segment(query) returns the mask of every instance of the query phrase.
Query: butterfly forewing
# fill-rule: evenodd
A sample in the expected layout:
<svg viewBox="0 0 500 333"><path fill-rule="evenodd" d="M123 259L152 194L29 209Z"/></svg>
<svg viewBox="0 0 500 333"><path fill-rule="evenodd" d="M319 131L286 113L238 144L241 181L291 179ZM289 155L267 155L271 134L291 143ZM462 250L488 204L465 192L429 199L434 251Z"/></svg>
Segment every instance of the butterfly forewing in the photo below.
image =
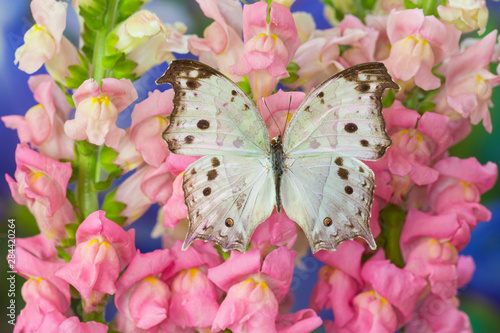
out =
<svg viewBox="0 0 500 333"><path fill-rule="evenodd" d="M267 162L256 159L220 155L218 156L205 156L190 165L185 171L183 186L190 224L184 245L186 248L194 239L200 239L213 241L220 245L224 250L234 250L245 251L255 228L263 221L269 217L273 210L275 202L275 192L272 176L262 164Z"/></svg>
<svg viewBox="0 0 500 333"><path fill-rule="evenodd" d="M191 60L177 60L172 62L164 75L157 80L157 84L166 83L171 84L175 91L173 112L170 117L170 123L163 135L169 146L170 151L178 154L189 155L204 155L209 154L246 156L251 157L264 157L266 152L269 152L269 135L262 117L252 102L238 86L220 72L202 63Z"/></svg>
<svg viewBox="0 0 500 333"><path fill-rule="evenodd" d="M287 157L292 158L329 153L341 153L346 156L351 156L366 160L375 160L383 156L391 141L385 130L385 124L382 114L382 106L381 97L385 89L389 88L398 89L398 85L393 82L385 67L382 63L367 63L354 66L340 72L324 82L309 94L295 113L285 133L284 140L284 150Z"/></svg>
<svg viewBox="0 0 500 333"><path fill-rule="evenodd" d="M369 227L370 212L375 184L373 172L363 163L353 158L340 155L326 155L310 158L296 159L283 176L282 183L282 196L284 209L288 216L300 225L308 239L313 252L323 249L332 250L343 241L361 237L365 239L373 250L377 248Z"/></svg>

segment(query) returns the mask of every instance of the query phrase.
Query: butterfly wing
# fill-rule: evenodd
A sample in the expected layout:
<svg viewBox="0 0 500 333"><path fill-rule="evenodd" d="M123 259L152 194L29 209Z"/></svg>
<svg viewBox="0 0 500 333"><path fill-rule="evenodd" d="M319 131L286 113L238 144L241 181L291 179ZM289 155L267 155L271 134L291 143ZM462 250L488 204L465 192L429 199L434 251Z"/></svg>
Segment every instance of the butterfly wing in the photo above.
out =
<svg viewBox="0 0 500 333"><path fill-rule="evenodd" d="M171 84L175 91L174 100L174 108L170 118L170 122L163 135L171 151L177 154L188 155L205 155L209 154L226 155L237 155L251 157L264 157L269 151L269 134L261 115L247 95L233 82L220 72L211 67L199 62L191 60L174 60L164 75L157 80L158 84L167 83Z"/></svg>
<svg viewBox="0 0 500 333"><path fill-rule="evenodd" d="M303 102L292 119L284 137L285 170L283 175L281 191L284 210L290 218L299 224L304 231L314 252L323 249L332 250L343 241L359 237L364 238L373 250L377 248L369 227L369 221L375 185L373 172L363 163L356 159L375 160L383 156L391 141L385 129L385 123L383 118L381 97L384 90L388 88L399 89L398 85L393 82L382 63L368 63L351 67L335 75L316 88Z"/></svg>
<svg viewBox="0 0 500 333"><path fill-rule="evenodd" d="M369 224L370 213L375 185L373 172L361 161L336 155L325 155L312 158L296 159L283 174L281 192L284 209L290 219L294 220L302 228L308 239L313 253L322 249L333 250L343 241L361 237L365 239L373 250L377 247L370 231Z"/></svg>
<svg viewBox="0 0 500 333"><path fill-rule="evenodd" d="M253 232L260 223L269 217L274 208L276 195L274 183L267 160L244 158L237 156L219 155L217 156L205 156L188 166L184 174L183 188L185 195L185 202L188 208L189 230L185 240L183 248L187 248L195 239L202 239L216 242L225 250L236 250L245 252Z"/></svg>
<svg viewBox="0 0 500 333"><path fill-rule="evenodd" d="M344 156L350 156L365 160L375 160L383 156L391 141L385 130L385 122L382 116L382 106L381 97L384 90L388 88L399 89L398 85L393 82L385 67L382 63L367 63L354 66L338 73L324 82L309 94L297 110L285 132L283 145L286 156L292 158L301 157L305 155L321 155L325 153L341 152Z"/></svg>

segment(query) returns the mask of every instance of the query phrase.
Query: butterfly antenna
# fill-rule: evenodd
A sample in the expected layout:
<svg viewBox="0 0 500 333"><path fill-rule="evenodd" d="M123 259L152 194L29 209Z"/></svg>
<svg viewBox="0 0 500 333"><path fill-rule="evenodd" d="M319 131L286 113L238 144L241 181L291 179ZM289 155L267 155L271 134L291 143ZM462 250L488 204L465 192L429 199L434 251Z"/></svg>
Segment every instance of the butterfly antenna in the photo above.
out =
<svg viewBox="0 0 500 333"><path fill-rule="evenodd" d="M288 109L286 116L285 121L283 132L284 134L287 126L290 113L291 104L292 100L292 94L290 94L289 104Z"/></svg>
<svg viewBox="0 0 500 333"><path fill-rule="evenodd" d="M280 131L280 137L282 137L282 133L281 132L279 128L279 126L269 108L267 105L266 100L265 102L264 96L262 99L268 111L276 126L278 130L279 131Z"/></svg>

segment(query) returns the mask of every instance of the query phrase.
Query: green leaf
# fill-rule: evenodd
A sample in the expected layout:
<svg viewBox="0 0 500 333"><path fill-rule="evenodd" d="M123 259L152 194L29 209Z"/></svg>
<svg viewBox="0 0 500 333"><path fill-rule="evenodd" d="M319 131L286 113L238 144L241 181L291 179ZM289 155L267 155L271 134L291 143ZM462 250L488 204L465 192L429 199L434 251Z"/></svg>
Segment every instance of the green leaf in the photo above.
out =
<svg viewBox="0 0 500 333"><path fill-rule="evenodd" d="M406 217L406 211L401 207L393 204L389 204L381 210L379 214L379 221L385 240L384 248L386 256L393 264L400 268L404 268L405 264L400 247L400 238Z"/></svg>
<svg viewBox="0 0 500 333"><path fill-rule="evenodd" d="M119 154L118 152L111 148L107 146L103 146L101 150L99 160L104 170L110 173L115 171L119 169L121 170L118 165L113 163L113 162Z"/></svg>
<svg viewBox="0 0 500 333"><path fill-rule="evenodd" d="M96 190L101 191L107 190L111 185L113 180L118 178L120 177L122 173L122 169L117 169L109 174L106 180L98 182L95 185Z"/></svg>
<svg viewBox="0 0 500 333"><path fill-rule="evenodd" d="M251 92L251 87L248 79L247 76L243 76L242 79L244 80L237 82L237 84L247 95L251 96L252 90Z"/></svg>
<svg viewBox="0 0 500 333"><path fill-rule="evenodd" d="M98 148L99 147L95 145L88 142L89 141L84 140L78 141L79 140L75 141L75 143L77 146L78 151L80 155L83 155L88 156L94 153Z"/></svg>
<svg viewBox="0 0 500 333"><path fill-rule="evenodd" d="M61 240L61 246L64 248L72 247L72 246L76 245L76 241L75 238L64 238L62 239Z"/></svg>
<svg viewBox="0 0 500 333"><path fill-rule="evenodd" d="M389 89L387 95L382 98L382 100L383 108L387 108L391 106L395 100L395 90L393 89Z"/></svg>
<svg viewBox="0 0 500 333"><path fill-rule="evenodd" d="M404 0L404 4L406 9L412 9L417 8L417 5L412 2L413 1L408 0Z"/></svg>
<svg viewBox="0 0 500 333"><path fill-rule="evenodd" d="M106 217L111 220L120 225L122 225L126 221L127 217L120 216L121 212L126 208L126 204L114 200L114 196L116 195L116 188L114 190L108 193L104 200L102 207L103 210L106 211Z"/></svg>
<svg viewBox="0 0 500 333"><path fill-rule="evenodd" d="M124 20L133 14L140 9L144 3L144 1L138 0L121 0L118 7L119 21L120 22Z"/></svg>
<svg viewBox="0 0 500 333"><path fill-rule="evenodd" d="M102 63L104 68L109 69L114 69L116 63L125 59L124 53L117 53L113 54L107 55L102 58Z"/></svg>
<svg viewBox="0 0 500 333"><path fill-rule="evenodd" d="M76 236L76 232L80 224L78 223L68 223L70 224L66 224L65 227L66 233L67 233L69 237L67 238L71 238L74 239Z"/></svg>
<svg viewBox="0 0 500 333"><path fill-rule="evenodd" d="M297 63L293 62L289 62L291 63L287 66L287 70L290 76L279 81L284 84L291 84L298 80L299 79L299 75L296 73L300 70L300 66Z"/></svg>
<svg viewBox="0 0 500 333"><path fill-rule="evenodd" d="M223 251L221 247L218 245L213 245L213 246L217 251L219 255L223 257L224 260L227 260L229 258L230 254L230 252L228 251Z"/></svg>
<svg viewBox="0 0 500 333"><path fill-rule="evenodd" d="M60 246L56 246L57 254L58 257L63 259L67 262L71 261L71 257L67 251L65 250Z"/></svg>
<svg viewBox="0 0 500 333"><path fill-rule="evenodd" d="M68 70L72 78L74 78L76 80L81 80L82 82L89 78L89 75L88 68L86 68L80 65L72 65L68 67Z"/></svg>
<svg viewBox="0 0 500 333"><path fill-rule="evenodd" d="M132 72L137 66L138 64L132 60L128 59L118 61L113 68L113 71L116 73L123 73L123 74Z"/></svg>

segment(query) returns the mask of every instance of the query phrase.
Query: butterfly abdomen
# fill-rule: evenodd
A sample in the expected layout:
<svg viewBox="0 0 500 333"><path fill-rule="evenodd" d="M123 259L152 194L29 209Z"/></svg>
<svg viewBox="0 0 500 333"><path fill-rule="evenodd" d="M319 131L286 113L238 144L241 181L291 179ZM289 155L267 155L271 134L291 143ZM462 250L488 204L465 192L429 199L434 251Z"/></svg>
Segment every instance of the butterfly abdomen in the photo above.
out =
<svg viewBox="0 0 500 333"><path fill-rule="evenodd" d="M275 183L276 195L276 208L279 213L281 209L281 195L280 191L281 181L284 170L284 155L282 143L281 136L271 139L271 163L273 170Z"/></svg>

